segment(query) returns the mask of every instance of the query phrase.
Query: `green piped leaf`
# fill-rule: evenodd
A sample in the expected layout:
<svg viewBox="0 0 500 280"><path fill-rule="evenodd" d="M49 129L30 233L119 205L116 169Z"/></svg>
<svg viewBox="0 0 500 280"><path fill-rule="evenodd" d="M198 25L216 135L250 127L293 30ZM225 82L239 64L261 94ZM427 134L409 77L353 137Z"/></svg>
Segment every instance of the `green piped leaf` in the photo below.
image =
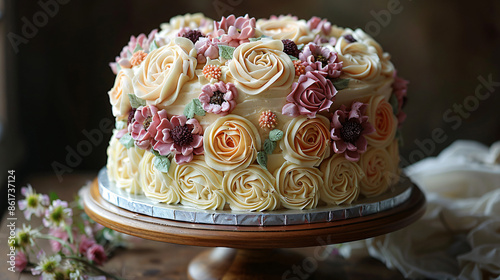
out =
<svg viewBox="0 0 500 280"><path fill-rule="evenodd" d="M258 41L265 38L272 38L269 36L263 35L257 38L249 38L250 43L251 42Z"/></svg>
<svg viewBox="0 0 500 280"><path fill-rule="evenodd" d="M269 135L269 139L272 141L276 142L282 139L284 134L283 131L282 131L278 129L273 129L275 130L270 131Z"/></svg>
<svg viewBox="0 0 500 280"><path fill-rule="evenodd" d="M201 116L205 116L206 113L202 106L201 102L196 98L186 105L186 106L183 113L188 119L193 118L195 114Z"/></svg>
<svg viewBox="0 0 500 280"><path fill-rule="evenodd" d="M267 155L265 151L259 151L257 154L257 161L260 166L267 170Z"/></svg>
<svg viewBox="0 0 500 280"><path fill-rule="evenodd" d="M165 173L167 173L170 167L171 163L168 157L166 156L156 156L153 163L155 168L159 171Z"/></svg>
<svg viewBox="0 0 500 280"><path fill-rule="evenodd" d="M154 150L155 149L150 149L150 152L154 154L156 156L161 156L158 151Z"/></svg>
<svg viewBox="0 0 500 280"><path fill-rule="evenodd" d="M133 108L137 108L141 106L145 106L146 105L146 101L137 97L135 94L128 94L130 103L132 107Z"/></svg>
<svg viewBox="0 0 500 280"><path fill-rule="evenodd" d="M118 74L121 70L122 69L120 64L118 63L116 63L117 72Z"/></svg>
<svg viewBox="0 0 500 280"><path fill-rule="evenodd" d="M125 133L119 140L119 141L124 147L128 149L134 147L134 140L130 134L131 133Z"/></svg>
<svg viewBox="0 0 500 280"><path fill-rule="evenodd" d="M135 49L134 47L133 53L137 53L135 52L139 51L144 49L138 44L136 44Z"/></svg>
<svg viewBox="0 0 500 280"><path fill-rule="evenodd" d="M304 49L305 44L301 44L297 45L298 50L301 51L302 51L303 47Z"/></svg>
<svg viewBox="0 0 500 280"><path fill-rule="evenodd" d="M335 79L331 81L337 90L341 90L347 88L349 84L350 79Z"/></svg>
<svg viewBox="0 0 500 280"><path fill-rule="evenodd" d="M294 56L290 55L288 55L292 61L298 60L298 58Z"/></svg>
<svg viewBox="0 0 500 280"><path fill-rule="evenodd" d="M151 45L150 44L149 52L151 52L159 48L159 45L158 47L157 43L155 39Z"/></svg>
<svg viewBox="0 0 500 280"><path fill-rule="evenodd" d="M269 139L266 139L264 142L264 150L266 153L267 154L272 154L277 145L277 143L276 142Z"/></svg>
<svg viewBox="0 0 500 280"><path fill-rule="evenodd" d="M228 60L233 58L233 55L235 48L230 46L219 45L219 55L223 58Z"/></svg>
<svg viewBox="0 0 500 280"><path fill-rule="evenodd" d="M120 121L116 121L115 126L115 127L117 130L121 130L127 127L127 122L122 120Z"/></svg>

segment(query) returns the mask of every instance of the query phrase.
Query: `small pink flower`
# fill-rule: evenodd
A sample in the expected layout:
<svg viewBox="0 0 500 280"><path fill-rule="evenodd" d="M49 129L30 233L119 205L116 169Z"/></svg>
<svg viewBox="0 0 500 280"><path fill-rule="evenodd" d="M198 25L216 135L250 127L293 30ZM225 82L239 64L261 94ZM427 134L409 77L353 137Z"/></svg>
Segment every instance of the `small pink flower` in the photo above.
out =
<svg viewBox="0 0 500 280"><path fill-rule="evenodd" d="M320 32L324 34L325 35L329 35L332 27L330 22L326 19L322 19L318 17L314 16L309 20L308 19L307 24L310 30L314 32Z"/></svg>
<svg viewBox="0 0 500 280"><path fill-rule="evenodd" d="M214 32L208 35L210 39L221 37L219 38L220 42L228 44L229 46L236 47L243 43L249 42L249 38L253 38L255 36L256 22L255 18L249 18L248 14L243 17L239 17L237 18L233 15L228 16L227 18L223 17L220 22L214 22Z"/></svg>
<svg viewBox="0 0 500 280"><path fill-rule="evenodd" d="M28 263L28 261L26 255L21 251L17 251L15 258L15 266L16 270L20 272L24 270L26 267Z"/></svg>
<svg viewBox="0 0 500 280"><path fill-rule="evenodd" d="M136 36L131 36L130 40L126 46L122 50L119 57L118 55L115 59L115 62L109 63L110 66L114 74L118 74L117 67L119 65L122 67L128 68L132 67L129 60L132 57L138 44L145 52L148 52L151 44L153 43L156 34L158 30L156 28L150 32L148 36L144 34L140 34L139 36L135 37Z"/></svg>
<svg viewBox="0 0 500 280"><path fill-rule="evenodd" d="M337 110L335 112L332 118L331 125L331 137L333 141L333 151L338 154L344 153L346 159L350 161L358 161L361 153L365 152L367 147L367 142L364 135L372 133L376 130L374 128L368 121L368 116L364 115L366 110L367 105L360 102L354 102L349 110L347 110L344 104Z"/></svg>
<svg viewBox="0 0 500 280"><path fill-rule="evenodd" d="M128 129L132 137L135 141L135 143L139 148L147 150L155 143L153 138L155 134L154 132L148 132L149 129L154 116L158 113L158 109L152 105L148 106L142 106L137 109L134 114L134 120L129 124Z"/></svg>
<svg viewBox="0 0 500 280"><path fill-rule="evenodd" d="M342 66L342 62L338 58L336 53L329 50L328 48L319 46L319 45L312 43L308 43L304 48L303 52L298 55L300 59L306 67L306 72L313 71L318 71L329 78L338 78L341 74Z"/></svg>
<svg viewBox="0 0 500 280"><path fill-rule="evenodd" d="M407 95L407 86L409 82L408 81L401 78L396 75L396 71L394 71L394 81L392 85L393 93L396 96L398 103L397 113L396 116L398 120L398 126L402 126L401 125L405 120L407 116L406 113L402 111L402 110L406 103Z"/></svg>
<svg viewBox="0 0 500 280"><path fill-rule="evenodd" d="M68 234L65 228L50 228L49 231L49 235L60 239L64 241L67 241L68 239ZM49 242L51 246L53 252L58 252L62 250L63 249L63 245L58 241L54 240L49 240Z"/></svg>
<svg viewBox="0 0 500 280"><path fill-rule="evenodd" d="M199 99L202 104L203 108L206 112L218 114L224 116L232 112L236 105L236 101L238 94L236 87L233 83L225 83L221 81L214 84L208 84L202 87L202 92L199 96Z"/></svg>
<svg viewBox="0 0 500 280"><path fill-rule="evenodd" d="M207 62L207 58L213 59L217 59L219 56L219 48L217 42L219 42L219 40L215 38L211 40L207 38L201 38L195 43L195 47L197 51L197 58L198 64L202 64Z"/></svg>
<svg viewBox="0 0 500 280"><path fill-rule="evenodd" d="M286 103L282 110L282 114L294 117L301 115L306 115L311 118L315 117L317 112L328 111L333 102L337 91L330 80L326 78L318 71L312 71L300 76L298 82L293 82L291 93L287 96L286 101L290 103Z"/></svg>
<svg viewBox="0 0 500 280"><path fill-rule="evenodd" d="M160 112L158 115L158 119L154 119L152 124L155 128L156 133L155 136L156 143L153 148L161 155L167 155L173 152L175 161L178 164L189 162L193 159L193 155L200 155L204 153L203 146L203 129L197 120L193 118L188 120L184 115L173 116L169 121L165 113Z"/></svg>
<svg viewBox="0 0 500 280"><path fill-rule="evenodd" d="M79 249L78 248L79 253L83 254L85 255L89 249L90 248L97 243L96 242L93 238L88 238L87 236L83 235L82 236L80 240Z"/></svg>
<svg viewBox="0 0 500 280"><path fill-rule="evenodd" d="M107 261L107 257L104 249L102 245L97 244L93 244L86 252L86 256L89 260L94 262L97 265L102 265Z"/></svg>

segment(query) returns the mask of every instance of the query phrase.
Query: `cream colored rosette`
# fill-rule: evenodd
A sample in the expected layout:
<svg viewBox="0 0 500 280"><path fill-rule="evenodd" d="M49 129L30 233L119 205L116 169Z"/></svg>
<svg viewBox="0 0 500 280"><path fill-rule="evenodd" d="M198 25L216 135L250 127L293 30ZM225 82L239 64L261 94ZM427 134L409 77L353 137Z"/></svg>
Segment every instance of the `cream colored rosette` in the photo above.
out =
<svg viewBox="0 0 500 280"><path fill-rule="evenodd" d="M378 56L380 60L382 68L382 72L385 76L392 77L394 71L394 67L390 59L391 58L390 53L384 52L380 44L376 41L369 35L365 33L362 29L352 30L348 28L344 30L342 35L346 35L348 34L352 35L354 39L367 45L375 48Z"/></svg>
<svg viewBox="0 0 500 280"><path fill-rule="evenodd" d="M213 30L213 24L214 20L204 16L202 13L198 13L190 14L188 14L172 17L168 23L164 23L160 25L160 29L159 36L163 37L174 36L183 28L188 28L192 30L200 30L203 34L207 34Z"/></svg>
<svg viewBox="0 0 500 280"><path fill-rule="evenodd" d="M339 60L343 62L342 70L343 74L343 77L361 80L368 82L385 78L381 76L382 72L382 66L376 48L370 45L367 45L362 42L357 42L351 43L343 37L339 37L335 46L335 48Z"/></svg>
<svg viewBox="0 0 500 280"><path fill-rule="evenodd" d="M320 189L321 195L321 200L329 204L333 204L337 205L344 204L350 204L355 201L356 201L360 193L360 184L364 174L362 169L356 162L352 162L346 159L344 155L340 154L336 154L324 161L320 166L320 170L323 172L324 184Z"/></svg>
<svg viewBox="0 0 500 280"><path fill-rule="evenodd" d="M258 165L249 165L246 169L235 171L230 171L225 173L222 184L230 206L231 210L262 211L279 209L280 203L279 195L274 187L275 185L275 179L269 172Z"/></svg>
<svg viewBox="0 0 500 280"><path fill-rule="evenodd" d="M133 85L135 93L141 99L146 100L149 105L161 105L166 106L175 102L182 87L186 82L196 77L195 73L195 69L197 65L196 50L193 43L188 39L181 37L177 37L168 44L153 51L147 55L133 79Z"/></svg>
<svg viewBox="0 0 500 280"><path fill-rule="evenodd" d="M140 179L142 189L144 194L149 198L157 201L166 203L171 204L175 204L180 202L180 197L177 185L173 183L172 179L169 174L158 171L154 165L155 155L150 152L145 152L143 157L139 165Z"/></svg>
<svg viewBox="0 0 500 280"><path fill-rule="evenodd" d="M193 206L197 208L203 209L222 210L226 202L225 196L222 189L222 182L223 176L222 172L217 171L207 166L202 157L196 156L192 161L186 164L178 165L173 162L169 170L174 182L177 184L182 204Z"/></svg>
<svg viewBox="0 0 500 280"><path fill-rule="evenodd" d="M255 95L271 89L280 90L284 90L290 88L293 82L295 75L295 70L293 62L287 54L283 52L283 43L279 40L267 40L263 39L253 42L242 44L236 48L233 54L233 58L228 64L229 73L233 78L239 91L243 92L250 95Z"/></svg>
<svg viewBox="0 0 500 280"><path fill-rule="evenodd" d="M284 126L285 136L280 142L280 147L283 151L283 155L286 160L302 166L306 166L310 167L314 166L318 166L325 157L329 156L330 150L330 133L329 129L330 125L328 119L318 114L317 117L310 119L305 116L301 116L294 118Z"/></svg>
<svg viewBox="0 0 500 280"><path fill-rule="evenodd" d="M256 159L257 149L261 147L261 140L260 135L257 129L251 122L244 118L237 115L228 114L230 115L218 118L204 131L204 146L205 160L208 166L216 170L222 171L226 171L246 168Z"/></svg>
<svg viewBox="0 0 500 280"><path fill-rule="evenodd" d="M139 178L138 166L144 152L144 150L134 147L127 149L121 144L117 138L113 135L107 150L108 159L107 164L108 177L114 182L116 187L123 189L128 192L133 194L142 192L141 190Z"/></svg>
<svg viewBox="0 0 500 280"><path fill-rule="evenodd" d="M305 167L286 161L280 168L275 171L276 187L279 194L282 205L286 208L291 209L312 209L316 207L320 196L319 187L323 186L322 172L318 168L310 167Z"/></svg>
<svg viewBox="0 0 500 280"><path fill-rule="evenodd" d="M132 69L122 68L115 78L115 82L113 87L108 93L111 105L112 105L112 112L114 116L119 118L123 118L127 117L131 106L129 99L129 94L134 94L134 91L132 83L132 79L134 75Z"/></svg>
<svg viewBox="0 0 500 280"><path fill-rule="evenodd" d="M401 175L401 170L399 167L400 159L399 148L399 144L398 139L394 139L391 144L387 147L387 150L392 160L391 163L395 164L394 165L395 174L394 179L392 183L394 184L399 181L400 173Z"/></svg>
<svg viewBox="0 0 500 280"><path fill-rule="evenodd" d="M257 20L256 25L257 28L263 35L271 37L274 39L282 40L287 39L293 40L296 44L306 44L314 40L315 35L309 29L305 20L299 20L292 16L279 16L279 17L268 19L261 19Z"/></svg>
<svg viewBox="0 0 500 280"><path fill-rule="evenodd" d="M359 164L365 175L361 181L361 194L370 197L379 195L385 192L393 183L398 176L398 171L397 164L394 163L394 160L386 149L381 148L369 147L368 152L363 153L359 162Z"/></svg>
<svg viewBox="0 0 500 280"><path fill-rule="evenodd" d="M383 96L374 96L369 99L366 115L368 115L368 121L372 124L375 129L375 132L365 135L368 144L379 148L383 148L388 146L394 140L398 124L397 118L394 115L392 106L387 102Z"/></svg>

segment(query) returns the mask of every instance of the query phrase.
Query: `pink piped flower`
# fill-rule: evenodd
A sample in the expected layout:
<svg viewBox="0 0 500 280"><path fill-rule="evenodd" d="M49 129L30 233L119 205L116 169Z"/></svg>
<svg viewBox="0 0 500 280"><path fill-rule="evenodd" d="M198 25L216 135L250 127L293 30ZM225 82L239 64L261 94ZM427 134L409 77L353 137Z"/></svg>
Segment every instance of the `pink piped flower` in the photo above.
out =
<svg viewBox="0 0 500 280"><path fill-rule="evenodd" d="M322 33L324 35L329 35L331 31L332 26L330 22L326 19L322 19L318 17L314 16L309 20L308 19L307 24L310 30L314 32Z"/></svg>
<svg viewBox="0 0 500 280"><path fill-rule="evenodd" d="M131 59L138 44L145 52L149 51L149 49L154 40L155 35L158 31L157 29L153 29L147 36L143 33L137 36L131 36L130 40L126 46L122 50L119 56L116 57L114 62L109 63L110 66L114 74L118 73L117 66L119 65L124 68L131 68L132 64L130 63L130 59Z"/></svg>
<svg viewBox="0 0 500 280"><path fill-rule="evenodd" d="M91 261L97 265L103 265L107 260L107 256L104 249L102 245L97 244L93 244L86 252L86 257Z"/></svg>
<svg viewBox="0 0 500 280"><path fill-rule="evenodd" d="M158 109L152 105L147 106L142 106L137 109L134 114L134 120L128 126L128 130L135 141L135 145L140 148L146 150L150 148L154 143L154 132L148 132L149 129L154 116L158 113Z"/></svg>
<svg viewBox="0 0 500 280"><path fill-rule="evenodd" d="M407 86L409 82L397 76L397 74L395 70L394 73L394 81L392 85L393 93L396 97L398 104L398 106L396 116L398 120L398 126L400 127L405 120L407 116L405 112L402 111L402 110L406 103L407 97Z"/></svg>
<svg viewBox="0 0 500 280"><path fill-rule="evenodd" d="M219 49L218 44L219 40L215 38L211 40L207 38L199 38L199 40L195 43L195 47L197 51L197 58L198 64L202 64L207 62L207 58L213 59L217 59L219 56Z"/></svg>
<svg viewBox="0 0 500 280"><path fill-rule="evenodd" d="M286 100L288 103L282 108L282 114L294 117L301 115L305 115L311 118L314 118L318 112L324 111L328 111L333 102L337 91L330 80L325 77L318 71L313 71L300 76L298 82L293 82L291 93L287 96Z"/></svg>
<svg viewBox="0 0 500 280"><path fill-rule="evenodd" d="M208 84L202 87L202 92L199 96L199 99L202 104L203 108L206 112L217 114L224 116L232 112L236 105L236 101L238 94L236 87L233 83L225 83L221 81L213 84Z"/></svg>
<svg viewBox="0 0 500 280"><path fill-rule="evenodd" d="M255 18L249 18L248 14L243 17L239 17L237 18L233 15L228 16L227 18L223 17L220 22L214 22L214 32L208 35L210 39L221 37L219 38L220 42L224 43L230 46L235 47L239 46L240 44L249 42L249 38L253 38L255 36L256 22Z"/></svg>
<svg viewBox="0 0 500 280"><path fill-rule="evenodd" d="M365 115L367 104L359 102L354 102L349 110L346 109L345 105L341 105L339 109L334 112L331 123L331 138L333 141L333 151L338 154L344 153L345 158L350 161L357 162L360 158L360 154L365 152L367 147L367 142L364 136L375 131L374 127L368 122L368 116Z"/></svg>
<svg viewBox="0 0 500 280"><path fill-rule="evenodd" d="M308 43L304 48L303 52L299 54L299 58L303 63L306 67L306 72L313 71L317 71L321 73L329 78L338 78L341 74L342 66L342 62L338 58L337 54L329 50L328 48L319 46L319 45L312 43Z"/></svg>
<svg viewBox="0 0 500 280"><path fill-rule="evenodd" d="M154 118L151 125L154 127L156 144L152 147L161 155L165 156L173 152L175 161L177 164L181 164L192 161L194 155L200 155L204 153L203 144L203 129L197 120L193 118L188 120L184 115L173 116L169 121L166 115L163 111L158 114L158 118Z"/></svg>

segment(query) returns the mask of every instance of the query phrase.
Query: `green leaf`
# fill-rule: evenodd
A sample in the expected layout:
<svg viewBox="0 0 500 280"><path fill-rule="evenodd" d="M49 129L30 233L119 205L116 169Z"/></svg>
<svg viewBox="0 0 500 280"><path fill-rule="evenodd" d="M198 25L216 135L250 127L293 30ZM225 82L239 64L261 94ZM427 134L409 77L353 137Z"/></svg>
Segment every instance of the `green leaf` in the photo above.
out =
<svg viewBox="0 0 500 280"><path fill-rule="evenodd" d="M159 48L159 45L158 47L157 43L155 39L151 45L150 44L149 52L151 52Z"/></svg>
<svg viewBox="0 0 500 280"><path fill-rule="evenodd" d="M116 121L115 126L115 127L117 130L121 130L127 127L127 122L122 120L123 121Z"/></svg>
<svg viewBox="0 0 500 280"><path fill-rule="evenodd" d="M118 74L121 70L122 69L120 64L118 63L116 63L117 71Z"/></svg>
<svg viewBox="0 0 500 280"><path fill-rule="evenodd" d="M50 201L54 201L58 199L59 199L58 194L53 191L49 193L49 197Z"/></svg>
<svg viewBox="0 0 500 280"><path fill-rule="evenodd" d="M186 105L186 106L183 113L188 119L193 118L195 114L201 116L205 116L206 113L202 106L201 102L196 98Z"/></svg>
<svg viewBox="0 0 500 280"><path fill-rule="evenodd" d="M219 55L223 58L228 60L233 58L233 55L235 48L233 47L221 45L219 45Z"/></svg>
<svg viewBox="0 0 500 280"><path fill-rule="evenodd" d="M141 46L138 44L136 44L136 46L133 51L133 53L134 53L140 50L143 50Z"/></svg>
<svg viewBox="0 0 500 280"><path fill-rule="evenodd" d="M257 38L249 38L250 43L251 42L258 41L264 38L272 38L269 36L263 35Z"/></svg>
<svg viewBox="0 0 500 280"><path fill-rule="evenodd" d="M267 170L267 155L265 151L259 151L257 154L257 161L260 166Z"/></svg>
<svg viewBox="0 0 500 280"><path fill-rule="evenodd" d="M124 147L128 149L134 147L134 140L130 134L131 133L125 133L119 140L119 141Z"/></svg>
<svg viewBox="0 0 500 280"><path fill-rule="evenodd" d="M337 90L341 90L347 88L349 84L350 79L340 79L338 78L331 81Z"/></svg>
<svg viewBox="0 0 500 280"><path fill-rule="evenodd" d="M294 56L290 55L288 55L292 61L298 60L298 58Z"/></svg>
<svg viewBox="0 0 500 280"><path fill-rule="evenodd" d="M151 149L150 152L154 154L156 156L161 156L158 151L157 151L153 149Z"/></svg>
<svg viewBox="0 0 500 280"><path fill-rule="evenodd" d="M167 173L170 167L171 163L168 157L166 156L156 156L153 163L155 168L159 171L165 173Z"/></svg>
<svg viewBox="0 0 500 280"><path fill-rule="evenodd" d="M397 115L398 111L398 102L397 98L395 94L392 94L389 100L389 102L391 105L392 106L394 115Z"/></svg>
<svg viewBox="0 0 500 280"><path fill-rule="evenodd" d="M301 44L297 45L298 50L300 51L304 48L305 44Z"/></svg>
<svg viewBox="0 0 500 280"><path fill-rule="evenodd" d="M283 131L282 131L278 129L273 129L269 134L269 139L272 141L276 142L282 139L284 134Z"/></svg>
<svg viewBox="0 0 500 280"><path fill-rule="evenodd" d="M267 154L272 154L277 145L277 143L276 142L269 139L266 139L264 142L264 150L266 153Z"/></svg>
<svg viewBox="0 0 500 280"><path fill-rule="evenodd" d="M141 106L145 106L146 105L146 101L137 97L135 94L128 94L130 103L132 107L133 108L137 108Z"/></svg>

